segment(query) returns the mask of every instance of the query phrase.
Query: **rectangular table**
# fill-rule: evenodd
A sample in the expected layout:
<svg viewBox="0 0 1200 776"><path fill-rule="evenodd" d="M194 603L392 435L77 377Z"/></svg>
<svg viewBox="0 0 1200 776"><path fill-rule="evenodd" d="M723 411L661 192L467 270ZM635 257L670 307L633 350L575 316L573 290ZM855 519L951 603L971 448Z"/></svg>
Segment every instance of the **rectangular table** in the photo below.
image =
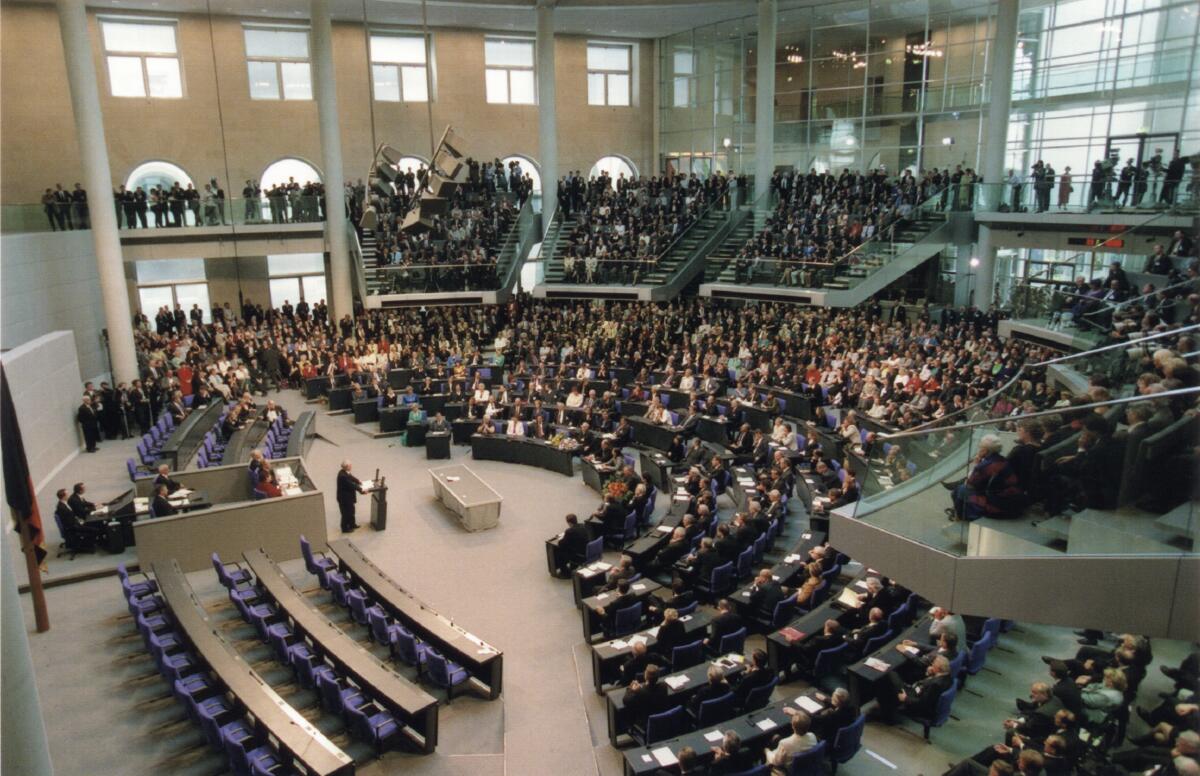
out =
<svg viewBox="0 0 1200 776"><path fill-rule="evenodd" d="M222 636L217 625L210 620L176 561L153 564L153 573L161 594L171 612L172 616L199 658L213 673L262 728L277 741L281 752L315 776L348 776L356 771L353 760L274 691Z"/></svg>
<svg viewBox="0 0 1200 776"><path fill-rule="evenodd" d="M878 692L878 685L893 670L907 662L908 658L895 648L902 640L910 640L918 643L929 644L929 628L932 618L926 615L898 634L881 647L847 667L847 687L854 702L860 706L875 698ZM880 660L889 666L889 671L880 671L867 664L867 660L872 658Z"/></svg>
<svg viewBox="0 0 1200 776"><path fill-rule="evenodd" d="M615 599L619 595L616 591L612 591L587 598L581 602L581 612L584 640L589 643L602 632L602 618L594 609L605 606L606 602ZM643 617L645 613L645 600L662 587L660 583L647 579L641 579L631 584L631 593L639 600L643 602Z"/></svg>
<svg viewBox="0 0 1200 776"><path fill-rule="evenodd" d="M338 673L350 677L361 687L370 691L372 697L404 724L404 733L424 753L434 752L438 737L438 705L436 699L382 663L315 608L300 592L262 549L244 552L243 556L257 581L258 587L272 599L298 635L308 638L322 654L333 662Z"/></svg>
<svg viewBox="0 0 1200 776"><path fill-rule="evenodd" d="M476 434L471 437L472 457L478 460L491 460L535 466L570 477L574 475L574 458L578 451L557 448L540 439L500 434Z"/></svg>
<svg viewBox="0 0 1200 776"><path fill-rule="evenodd" d="M807 531L802 534L798 543L785 558L771 568L773 577L784 587L793 587L795 582L799 581L809 560L809 551L825 542L825 533L818 531ZM751 581L734 592L730 597L742 618L753 617L755 613L750 611L749 600L754 582Z"/></svg>
<svg viewBox="0 0 1200 776"><path fill-rule="evenodd" d="M458 515L464 527L471 532L495 527L499 521L502 498L467 467L459 463L429 470L437 498L449 509Z"/></svg>
<svg viewBox="0 0 1200 776"><path fill-rule="evenodd" d="M662 425L650 422L640 417L629 417L629 421L633 431L633 438L634 442L663 451L669 450L675 436L680 430L676 427Z"/></svg>
<svg viewBox="0 0 1200 776"><path fill-rule="evenodd" d="M501 651L452 622L449 618L437 613L405 590L367 558L355 544L345 538L330 542L329 548L337 557L341 570L345 571L394 617L423 640L431 644L446 657L462 666L487 692L489 699L499 698L502 688L503 655Z"/></svg>
<svg viewBox="0 0 1200 776"><path fill-rule="evenodd" d="M389 407L381 409L379 413L379 417L380 431L385 433L392 432L400 432L405 430L410 410L408 406L403 405L395 407Z"/></svg>

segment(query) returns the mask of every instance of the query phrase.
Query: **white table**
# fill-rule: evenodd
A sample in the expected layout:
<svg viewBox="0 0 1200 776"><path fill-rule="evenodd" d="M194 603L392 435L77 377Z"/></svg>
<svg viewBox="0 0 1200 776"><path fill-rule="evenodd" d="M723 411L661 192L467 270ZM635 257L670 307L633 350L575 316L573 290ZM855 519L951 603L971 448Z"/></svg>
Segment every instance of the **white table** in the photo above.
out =
<svg viewBox="0 0 1200 776"><path fill-rule="evenodd" d="M439 501L458 516L464 528L471 532L498 526L502 497L464 465L456 464L429 470L435 493Z"/></svg>

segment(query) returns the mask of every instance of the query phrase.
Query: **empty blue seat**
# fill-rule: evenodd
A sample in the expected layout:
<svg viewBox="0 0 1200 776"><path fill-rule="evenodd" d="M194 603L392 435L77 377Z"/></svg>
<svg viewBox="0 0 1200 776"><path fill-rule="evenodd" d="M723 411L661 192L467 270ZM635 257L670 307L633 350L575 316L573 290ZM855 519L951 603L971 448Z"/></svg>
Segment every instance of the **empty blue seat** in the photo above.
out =
<svg viewBox="0 0 1200 776"><path fill-rule="evenodd" d="M326 576L330 570L337 568L337 564L332 559L322 555L315 555L307 538L302 534L299 539L306 568L310 573L316 575L322 588L328 589L329 585Z"/></svg>
<svg viewBox="0 0 1200 776"><path fill-rule="evenodd" d="M853 723L836 731L832 747L830 751L830 762L832 771L835 775L839 764L843 764L853 758L862 746L862 738L865 726L866 716L860 714Z"/></svg>
<svg viewBox="0 0 1200 776"><path fill-rule="evenodd" d="M393 656L397 656L405 663L411 666L420 668L425 662L430 649L425 643L419 641L412 633L402 626L396 624L391 631L391 647Z"/></svg>
<svg viewBox="0 0 1200 776"><path fill-rule="evenodd" d="M330 590L334 601L342 606L347 606L347 595L350 589L350 581L347 577L337 572L329 572L327 576L330 586Z"/></svg>
<svg viewBox="0 0 1200 776"><path fill-rule="evenodd" d="M220 746L220 727L232 719L234 715L234 711L223 697L216 696L197 702L194 708L196 716L207 739L212 746Z"/></svg>
<svg viewBox="0 0 1200 776"><path fill-rule="evenodd" d="M315 673L315 677L321 704L326 710L339 715L345 715L347 709L363 705L367 700L357 688L337 678L332 671Z"/></svg>
<svg viewBox="0 0 1200 776"><path fill-rule="evenodd" d="M389 626L388 617L382 606L376 604L369 607L366 611L367 619L369 626L369 637L374 641L382 645L389 646L391 643L391 635L389 632Z"/></svg>
<svg viewBox="0 0 1200 776"><path fill-rule="evenodd" d="M635 724L630 732L632 737L643 746L649 746L658 742L679 736L688 729L688 716L682 704L662 712L650 715L646 718L644 729Z"/></svg>
<svg viewBox="0 0 1200 776"><path fill-rule="evenodd" d="M377 750L384 750L403 728L391 713L380 709L373 704L369 703L358 707L347 707L347 713L348 719L352 728L360 737L373 744Z"/></svg>
<svg viewBox="0 0 1200 776"><path fill-rule="evenodd" d="M363 591L358 589L350 590L346 593L346 598L351 614L353 620L362 625L368 624L368 620L366 612L368 605L368 599L367 594Z"/></svg>
<svg viewBox="0 0 1200 776"><path fill-rule="evenodd" d="M634 632L638 629L642 619L643 604L640 600L631 605L616 611L611 622L606 619L604 626L604 636L609 639Z"/></svg>
<svg viewBox="0 0 1200 776"><path fill-rule="evenodd" d="M735 695L730 692L721 696L704 701L700 703L696 718L697 727L702 728L717 724L731 718L735 715Z"/></svg>
<svg viewBox="0 0 1200 776"><path fill-rule="evenodd" d="M302 687L313 688L315 680L314 671L321 658L303 641L297 641L287 648L287 661L293 669Z"/></svg>
<svg viewBox="0 0 1200 776"><path fill-rule="evenodd" d="M447 690L447 704L451 701L454 687L466 682L470 677L466 670L459 665L447 659L436 650L430 647L426 651L426 658L421 669L426 679L435 685Z"/></svg>
<svg viewBox="0 0 1200 776"><path fill-rule="evenodd" d="M599 537L587 543L585 547L585 564L589 564L599 560L602 556L604 541L604 537Z"/></svg>
<svg viewBox="0 0 1200 776"><path fill-rule="evenodd" d="M212 563L223 586L230 589L240 584L247 583L251 580L251 576L249 572L236 566L230 571L220 559L218 553L213 552L211 556Z"/></svg>
<svg viewBox="0 0 1200 776"><path fill-rule="evenodd" d="M765 707L770 702L770 698L779 681L777 677L772 677L768 683L754 687L746 694L741 711L745 713Z"/></svg>
<svg viewBox="0 0 1200 776"><path fill-rule="evenodd" d="M674 647L670 656L671 672L677 672L698 664L704 660L703 639L697 639L692 642Z"/></svg>
<svg viewBox="0 0 1200 776"><path fill-rule="evenodd" d="M744 642L747 635L747 628L744 626L737 630L724 635L716 646L715 655L726 655L732 653L742 653L744 650Z"/></svg>

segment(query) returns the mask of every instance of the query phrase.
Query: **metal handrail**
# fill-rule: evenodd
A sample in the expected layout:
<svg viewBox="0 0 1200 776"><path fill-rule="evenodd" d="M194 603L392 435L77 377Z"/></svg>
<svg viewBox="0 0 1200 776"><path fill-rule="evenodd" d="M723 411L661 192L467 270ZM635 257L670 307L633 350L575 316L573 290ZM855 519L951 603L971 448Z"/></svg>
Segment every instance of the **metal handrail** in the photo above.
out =
<svg viewBox="0 0 1200 776"><path fill-rule="evenodd" d="M1200 329L1200 324L1191 325L1163 332L1158 332L1136 340L1114 343L1089 350L1058 357L1030 365L1034 367L1044 367L1112 350L1127 349L1149 341L1176 336Z"/></svg>
<svg viewBox="0 0 1200 776"><path fill-rule="evenodd" d="M1080 405L1073 405L1068 408L1058 408L1017 415L966 422L955 425L951 428L959 429L1016 422L1025 419L1061 415L1065 412L1078 413L1102 407L1136 403L1175 397L1200 394L1200 386L1158 392L1150 396L1141 395L1112 399ZM887 441L915 436L927 436L930 431L943 431L948 429L943 428L922 430L919 427L901 432L879 434L877 438Z"/></svg>

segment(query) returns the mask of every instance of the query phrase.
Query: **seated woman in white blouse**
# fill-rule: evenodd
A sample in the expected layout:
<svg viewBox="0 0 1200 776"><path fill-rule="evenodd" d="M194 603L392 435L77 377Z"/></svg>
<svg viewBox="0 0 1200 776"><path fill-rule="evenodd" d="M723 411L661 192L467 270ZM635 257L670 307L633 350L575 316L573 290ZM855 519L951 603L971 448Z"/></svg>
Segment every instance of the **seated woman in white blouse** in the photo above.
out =
<svg viewBox="0 0 1200 776"><path fill-rule="evenodd" d="M483 383L476 383L473 389L472 397L477 403L482 403L490 401L490 393L487 388Z"/></svg>
<svg viewBox="0 0 1200 776"><path fill-rule="evenodd" d="M566 398L565 404L569 408L578 408L582 406L584 397L577 387L574 387Z"/></svg>

